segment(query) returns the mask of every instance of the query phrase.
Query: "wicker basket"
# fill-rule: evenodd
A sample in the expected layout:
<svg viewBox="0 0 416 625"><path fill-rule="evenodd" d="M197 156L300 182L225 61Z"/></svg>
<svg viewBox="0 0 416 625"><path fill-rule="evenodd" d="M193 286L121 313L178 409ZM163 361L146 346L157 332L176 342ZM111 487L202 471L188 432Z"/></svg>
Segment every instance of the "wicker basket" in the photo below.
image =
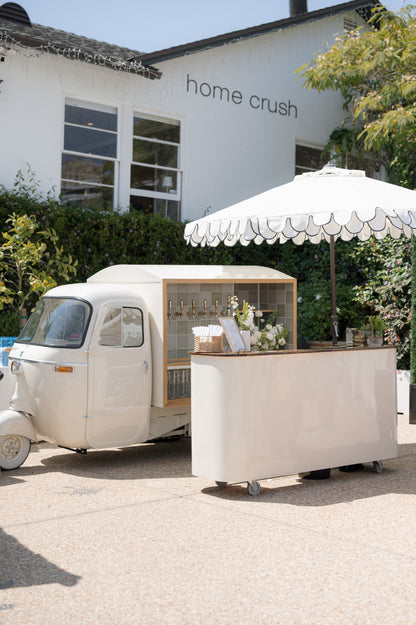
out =
<svg viewBox="0 0 416 625"><path fill-rule="evenodd" d="M223 351L223 335L216 336L194 336L194 352L204 352L219 353Z"/></svg>

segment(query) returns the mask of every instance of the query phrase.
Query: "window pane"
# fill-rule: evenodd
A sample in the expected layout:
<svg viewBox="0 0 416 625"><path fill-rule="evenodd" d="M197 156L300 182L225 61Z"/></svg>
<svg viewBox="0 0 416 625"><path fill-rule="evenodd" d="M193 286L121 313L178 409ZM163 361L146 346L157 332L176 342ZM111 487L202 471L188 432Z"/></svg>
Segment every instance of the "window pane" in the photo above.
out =
<svg viewBox="0 0 416 625"><path fill-rule="evenodd" d="M71 123L84 126L88 126L98 128L105 130L117 131L117 114L113 113L95 110L77 106L69 105L69 104L65 106L65 122Z"/></svg>
<svg viewBox="0 0 416 625"><path fill-rule="evenodd" d="M177 192L177 172L170 170L164 170L138 165L131 165L131 182L130 186L133 188L176 194Z"/></svg>
<svg viewBox="0 0 416 625"><path fill-rule="evenodd" d="M178 166L178 148L179 147L165 144L146 141L147 140L133 139L133 161L138 162L160 165L177 168Z"/></svg>
<svg viewBox="0 0 416 625"><path fill-rule="evenodd" d="M322 157L322 150L315 148L300 145L296 145L296 167L302 169L302 173L306 170L317 170L321 169L326 162L328 162L329 156Z"/></svg>
<svg viewBox="0 0 416 625"><path fill-rule="evenodd" d="M105 316L98 343L104 346L121 346L121 314L122 312L120 307L114 307L109 309L108 309Z"/></svg>
<svg viewBox="0 0 416 625"><path fill-rule="evenodd" d="M70 182L62 181L61 186L61 195L64 203L70 205L78 205L88 203L102 207L113 208L113 190L114 189L91 185L81 182Z"/></svg>
<svg viewBox="0 0 416 625"><path fill-rule="evenodd" d="M62 178L70 180L80 180L91 183L113 185L114 183L114 162L105 160L81 157L72 155L62 154Z"/></svg>
<svg viewBox="0 0 416 625"><path fill-rule="evenodd" d="M167 200L138 196L130 196L130 204L131 210L148 214L159 214L178 222L180 218L180 202L172 200Z"/></svg>
<svg viewBox="0 0 416 625"><path fill-rule="evenodd" d="M137 309L138 308L123 307L123 346L128 347L141 346L143 343L143 319L141 310Z"/></svg>
<svg viewBox="0 0 416 625"><path fill-rule="evenodd" d="M151 138L178 143L180 142L180 129L179 122L167 123L135 116L133 122L133 134L136 136L146 137Z"/></svg>
<svg viewBox="0 0 416 625"><path fill-rule="evenodd" d="M132 210L146 214L153 214L154 208L155 199L150 197L130 196L130 207Z"/></svg>
<svg viewBox="0 0 416 625"><path fill-rule="evenodd" d="M154 214L159 214L170 219L175 220L179 220L179 209L180 205L179 202L168 200L158 199L154 199Z"/></svg>
<svg viewBox="0 0 416 625"><path fill-rule="evenodd" d="M90 306L85 302L72 298L59 298L43 297L38 304L18 338L17 342L24 342L47 346L57 346L65 348L76 348L81 346L84 340L90 317Z"/></svg>
<svg viewBox="0 0 416 625"><path fill-rule="evenodd" d="M102 131L97 131L92 129L75 127L66 125L64 131L64 149L84 153L116 158L117 154L117 135L115 134Z"/></svg>

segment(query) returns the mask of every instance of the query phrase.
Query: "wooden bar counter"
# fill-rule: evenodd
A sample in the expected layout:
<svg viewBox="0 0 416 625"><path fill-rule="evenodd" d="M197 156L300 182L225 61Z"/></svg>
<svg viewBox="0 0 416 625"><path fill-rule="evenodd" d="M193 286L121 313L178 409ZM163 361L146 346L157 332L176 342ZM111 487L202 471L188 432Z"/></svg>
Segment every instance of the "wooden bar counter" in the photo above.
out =
<svg viewBox="0 0 416 625"><path fill-rule="evenodd" d="M191 353L192 415L192 471L194 475L215 480L219 484L247 482L251 495L261 490L256 480L360 463L374 462L375 470L381 470L382 460L397 457L396 349L388 347L336 348L324 350L301 350L258 353Z"/></svg>

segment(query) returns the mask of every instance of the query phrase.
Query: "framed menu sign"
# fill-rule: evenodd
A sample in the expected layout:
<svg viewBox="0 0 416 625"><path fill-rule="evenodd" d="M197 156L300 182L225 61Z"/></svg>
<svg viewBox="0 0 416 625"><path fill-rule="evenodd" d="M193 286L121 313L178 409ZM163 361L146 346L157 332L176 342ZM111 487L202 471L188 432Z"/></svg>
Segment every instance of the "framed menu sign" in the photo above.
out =
<svg viewBox="0 0 416 625"><path fill-rule="evenodd" d="M234 317L220 317L219 321L223 329L229 344L232 352L236 352L247 351L246 347Z"/></svg>

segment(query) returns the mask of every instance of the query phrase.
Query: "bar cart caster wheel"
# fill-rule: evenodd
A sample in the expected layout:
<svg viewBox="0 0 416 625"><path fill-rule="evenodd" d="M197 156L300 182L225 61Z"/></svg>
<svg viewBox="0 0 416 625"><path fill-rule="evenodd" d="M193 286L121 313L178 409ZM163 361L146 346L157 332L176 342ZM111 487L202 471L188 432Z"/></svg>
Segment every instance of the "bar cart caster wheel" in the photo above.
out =
<svg viewBox="0 0 416 625"><path fill-rule="evenodd" d="M253 496L255 496L259 494L261 489L259 482L255 481L250 481L252 482L248 482L247 485L248 493Z"/></svg>
<svg viewBox="0 0 416 625"><path fill-rule="evenodd" d="M220 488L224 488L227 487L228 483L229 482L219 481L215 481L216 485Z"/></svg>
<svg viewBox="0 0 416 625"><path fill-rule="evenodd" d="M383 465L382 461L374 461L373 463L374 471L377 473L381 473L383 469Z"/></svg>

